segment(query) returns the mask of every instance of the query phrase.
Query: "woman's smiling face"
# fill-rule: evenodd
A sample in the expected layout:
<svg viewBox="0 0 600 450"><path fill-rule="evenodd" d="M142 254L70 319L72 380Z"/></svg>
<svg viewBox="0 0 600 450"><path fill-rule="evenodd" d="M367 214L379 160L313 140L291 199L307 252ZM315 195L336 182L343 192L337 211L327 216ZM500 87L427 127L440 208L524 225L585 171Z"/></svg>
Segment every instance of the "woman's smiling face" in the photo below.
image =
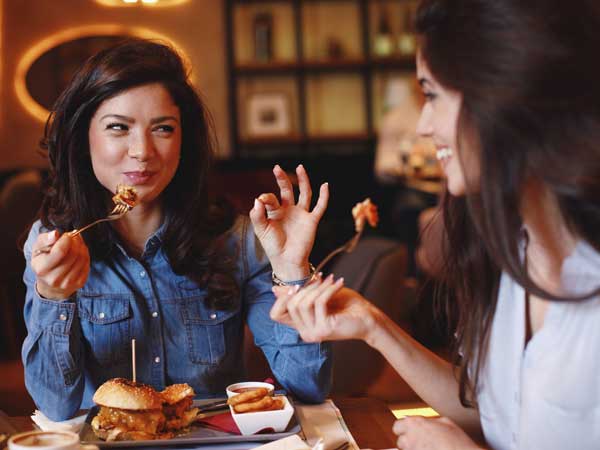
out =
<svg viewBox="0 0 600 450"><path fill-rule="evenodd" d="M100 105L91 120L88 134L89 138L90 154L94 174L101 184L111 192L115 192L117 184L124 184L134 186L138 194L138 201L142 204L151 204L156 201L172 179L179 165L182 136L180 112L166 88L162 84L154 83L132 88L106 100Z"/></svg>
<svg viewBox="0 0 600 450"><path fill-rule="evenodd" d="M458 196L464 195L467 191L464 171L458 153L458 142L457 127L462 105L462 96L460 92L447 89L434 78L420 52L417 56L417 77L426 100L421 112L420 118L417 127L417 133L422 136L432 138L437 150L437 156L447 178L448 191L453 195Z"/></svg>

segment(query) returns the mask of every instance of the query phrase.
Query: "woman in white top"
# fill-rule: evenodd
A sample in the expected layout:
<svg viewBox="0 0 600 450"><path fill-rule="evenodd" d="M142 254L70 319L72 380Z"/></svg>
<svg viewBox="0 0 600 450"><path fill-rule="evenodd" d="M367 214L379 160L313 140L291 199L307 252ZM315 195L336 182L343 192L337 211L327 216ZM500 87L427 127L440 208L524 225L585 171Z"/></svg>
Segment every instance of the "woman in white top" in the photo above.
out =
<svg viewBox="0 0 600 450"><path fill-rule="evenodd" d="M456 319L455 358L449 363L422 347L373 305L329 276L299 290L281 289L271 317L296 328L307 342L360 338L382 353L421 397L444 417L440 419L404 418L393 425L402 449L468 449L482 445L495 449L600 449L600 64L595 56L600 48L600 3L596 0L422 0L417 16L420 48L417 58L417 75L427 101L422 110L417 132L434 139L447 180L447 194L442 202L445 226L444 280L451 290L440 297ZM254 211L250 213L259 231L271 221ZM476 444L471 437L483 432L485 443Z"/></svg>

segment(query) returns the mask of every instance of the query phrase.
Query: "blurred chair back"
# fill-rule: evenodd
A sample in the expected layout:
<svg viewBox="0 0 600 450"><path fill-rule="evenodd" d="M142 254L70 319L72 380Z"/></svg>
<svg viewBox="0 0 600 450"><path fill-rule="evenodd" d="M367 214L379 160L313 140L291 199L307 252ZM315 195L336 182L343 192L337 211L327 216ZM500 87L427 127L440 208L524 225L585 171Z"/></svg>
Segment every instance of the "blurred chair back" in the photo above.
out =
<svg viewBox="0 0 600 450"><path fill-rule="evenodd" d="M375 305L406 330L410 332L410 316L415 306L413 298L404 294L404 282L407 272L408 256L406 247L397 241L378 237L364 237L352 253L344 253L335 259L329 271L337 277L343 276L347 287L354 289ZM418 399L416 395L385 359L382 355L362 341L341 341L334 343L334 370L333 393L354 396L369 396L379 398L387 402L410 401Z"/></svg>
<svg viewBox="0 0 600 450"><path fill-rule="evenodd" d="M39 172L35 170L28 170L16 174L7 179L0 192L0 248L0 304L1 317L0 321L2 328L0 332L0 359L19 359L21 345L26 333L23 317L23 309L25 290L22 280L25 263L23 253L17 242L34 220L40 207L42 196L42 178Z"/></svg>

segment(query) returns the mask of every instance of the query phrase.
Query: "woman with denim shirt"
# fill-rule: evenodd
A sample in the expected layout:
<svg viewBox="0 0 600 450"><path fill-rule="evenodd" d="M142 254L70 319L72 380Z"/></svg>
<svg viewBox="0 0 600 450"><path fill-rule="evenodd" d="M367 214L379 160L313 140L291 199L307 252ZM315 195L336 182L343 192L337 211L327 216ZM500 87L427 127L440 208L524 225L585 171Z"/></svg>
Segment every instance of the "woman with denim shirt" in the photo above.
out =
<svg viewBox="0 0 600 450"><path fill-rule="evenodd" d="M302 246L293 247L280 240L265 249L261 247L247 218L237 218L225 204L211 201L207 192L207 178L214 151L212 123L208 111L190 84L181 58L168 46L140 39L131 39L92 56L76 74L58 100L49 119L42 145L49 155L50 174L40 214L25 243L27 297L24 311L28 334L22 349L26 385L38 408L54 421L72 417L79 409L91 407L94 390L108 378L132 376L131 339L137 339L137 380L161 389L172 383L189 383L200 396L223 396L226 385L243 379L242 348L246 320L279 383L304 401L322 402L330 387L331 365L329 345L303 343L295 330L270 320L269 311L273 303L271 270L290 284L301 284L309 275L308 255ZM306 202L308 179L303 167L296 169L302 186L300 202L288 204L295 220L280 219L270 227L271 235L278 236L300 227L313 235L327 202L327 186L323 186L317 207L310 213ZM73 238L66 232L105 216L112 208L111 197L118 184L133 185L137 190L138 204L120 220L100 224ZM288 179L278 166L274 176L284 188ZM37 251L51 244L49 253Z"/></svg>

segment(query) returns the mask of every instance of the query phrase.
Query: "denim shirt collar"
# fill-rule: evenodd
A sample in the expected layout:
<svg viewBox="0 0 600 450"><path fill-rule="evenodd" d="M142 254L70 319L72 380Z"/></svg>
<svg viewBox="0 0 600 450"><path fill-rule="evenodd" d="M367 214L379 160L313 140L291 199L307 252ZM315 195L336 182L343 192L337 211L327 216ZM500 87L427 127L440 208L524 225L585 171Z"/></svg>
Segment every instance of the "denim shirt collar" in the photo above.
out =
<svg viewBox="0 0 600 450"><path fill-rule="evenodd" d="M147 240L144 246L144 250L142 254L142 258L154 256L158 250L161 248L166 230L171 219L170 215L165 215L162 224L158 228ZM117 241L116 246L123 255L127 257L131 257L130 256L124 247Z"/></svg>

